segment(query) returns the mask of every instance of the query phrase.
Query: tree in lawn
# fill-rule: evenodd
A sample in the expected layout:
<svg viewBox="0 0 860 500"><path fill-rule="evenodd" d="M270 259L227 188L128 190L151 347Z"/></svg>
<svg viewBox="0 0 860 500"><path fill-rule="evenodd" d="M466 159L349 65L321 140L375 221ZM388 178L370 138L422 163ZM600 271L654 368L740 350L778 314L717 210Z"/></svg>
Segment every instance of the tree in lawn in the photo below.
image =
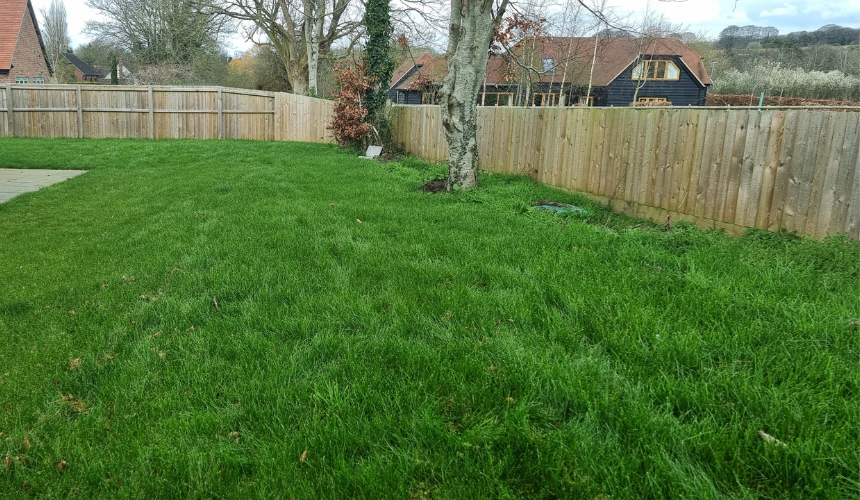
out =
<svg viewBox="0 0 860 500"><path fill-rule="evenodd" d="M448 73L443 82L440 94L441 115L449 149L447 190L473 188L477 186L477 97L485 76L490 46L497 25L498 25L510 0L498 0L498 4L491 0L452 0L448 45L446 53Z"/></svg>
<svg viewBox="0 0 860 500"><path fill-rule="evenodd" d="M392 24L391 24L389 0L368 0L364 20L369 38L365 52L368 77L374 78L374 87L368 91L366 104L369 114L369 120L376 130L380 140L384 142L389 136L389 129L387 120L385 116L385 109L387 98L387 92L395 65L390 53Z"/></svg>

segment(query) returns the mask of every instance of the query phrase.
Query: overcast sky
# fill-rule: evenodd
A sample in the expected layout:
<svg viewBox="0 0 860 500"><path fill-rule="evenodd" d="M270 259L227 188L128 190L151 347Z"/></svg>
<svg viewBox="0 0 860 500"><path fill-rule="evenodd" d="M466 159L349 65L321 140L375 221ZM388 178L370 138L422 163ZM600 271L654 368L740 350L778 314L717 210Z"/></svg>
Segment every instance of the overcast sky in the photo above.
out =
<svg viewBox="0 0 860 500"><path fill-rule="evenodd" d="M834 24L856 28L860 26L860 0L711 0L657 1L651 0L651 5L665 14L671 22L685 25L692 32L704 32L715 38L724 27L731 25L775 26L783 34L801 30L812 31L826 24ZM82 32L86 21L95 17L97 13L85 6L84 0L65 0L70 34L73 48L89 40ZM607 0L620 12L626 11L635 12L644 10L648 0ZM231 42L230 53L248 48L249 44L237 36ZM51 0L31 0L38 14L40 8L47 9Z"/></svg>

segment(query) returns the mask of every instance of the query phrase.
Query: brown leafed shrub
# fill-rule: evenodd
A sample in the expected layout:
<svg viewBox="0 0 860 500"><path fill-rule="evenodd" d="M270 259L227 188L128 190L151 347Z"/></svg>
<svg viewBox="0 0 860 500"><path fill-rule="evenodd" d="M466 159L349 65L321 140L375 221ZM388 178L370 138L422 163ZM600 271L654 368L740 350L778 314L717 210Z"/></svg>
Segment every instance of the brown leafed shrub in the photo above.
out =
<svg viewBox="0 0 860 500"><path fill-rule="evenodd" d="M366 107L368 91L372 89L375 78L366 77L366 63L362 61L355 61L352 65L336 66L334 70L336 78L340 85L340 91L333 95L337 100L335 107L335 115L329 129L333 130L336 140L342 145L350 145L362 140L373 127L365 121L368 111Z"/></svg>

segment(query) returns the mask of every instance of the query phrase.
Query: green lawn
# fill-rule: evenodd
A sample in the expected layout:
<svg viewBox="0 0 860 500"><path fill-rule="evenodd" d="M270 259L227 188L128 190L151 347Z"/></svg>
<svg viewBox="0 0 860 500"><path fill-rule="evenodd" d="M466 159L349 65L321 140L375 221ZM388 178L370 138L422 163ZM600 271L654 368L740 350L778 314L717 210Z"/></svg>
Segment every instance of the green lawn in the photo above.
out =
<svg viewBox="0 0 860 500"><path fill-rule="evenodd" d="M444 171L409 159L393 163L366 162L331 146L235 141L42 140L1 139L0 167L84 168L91 172L0 205L0 497L101 498L597 498L858 498L858 432L860 243L836 237L823 242L764 232L733 239L678 223L673 229L611 214L575 195L552 190L520 177L483 175L478 191L430 195L417 188ZM579 204L593 212L589 218L560 218L528 208L539 198ZM765 441L760 430L784 444Z"/></svg>

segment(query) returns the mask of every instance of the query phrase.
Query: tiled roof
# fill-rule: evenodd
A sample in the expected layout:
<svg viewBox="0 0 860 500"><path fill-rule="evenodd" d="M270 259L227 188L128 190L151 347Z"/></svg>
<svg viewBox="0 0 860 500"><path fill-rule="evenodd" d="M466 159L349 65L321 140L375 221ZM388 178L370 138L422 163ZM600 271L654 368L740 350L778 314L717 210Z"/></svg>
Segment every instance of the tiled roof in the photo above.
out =
<svg viewBox="0 0 860 500"><path fill-rule="evenodd" d="M640 39L624 38L546 37L540 40L532 46L516 47L512 50L521 54L525 51L535 53L533 66L539 71L543 70L541 58L552 57L555 68L555 75L543 75L534 79L545 83L552 82L556 83L565 82L585 84L591 79L593 86L606 86L639 57L640 53L648 57L677 56L703 86L712 83L698 54L679 40L669 39L648 42ZM392 78L393 89L407 90L419 72L434 82L440 82L448 72L444 56L427 56L416 61L419 71L399 82L415 66L411 60L404 63L394 72L399 78ZM488 59L486 81L489 85L509 83L515 80L512 75L523 67L508 63L505 57L493 56ZM527 61L528 57L519 57L520 62ZM592 74L592 58L594 61ZM595 43L597 49L595 58Z"/></svg>
<svg viewBox="0 0 860 500"><path fill-rule="evenodd" d="M82 60L75 55L71 53L67 53L62 55L67 61L78 69L86 76L101 76L102 73L98 70L90 66Z"/></svg>
<svg viewBox="0 0 860 500"><path fill-rule="evenodd" d="M0 70L7 70L11 69L12 59L25 12L28 5L28 0L0 0Z"/></svg>

